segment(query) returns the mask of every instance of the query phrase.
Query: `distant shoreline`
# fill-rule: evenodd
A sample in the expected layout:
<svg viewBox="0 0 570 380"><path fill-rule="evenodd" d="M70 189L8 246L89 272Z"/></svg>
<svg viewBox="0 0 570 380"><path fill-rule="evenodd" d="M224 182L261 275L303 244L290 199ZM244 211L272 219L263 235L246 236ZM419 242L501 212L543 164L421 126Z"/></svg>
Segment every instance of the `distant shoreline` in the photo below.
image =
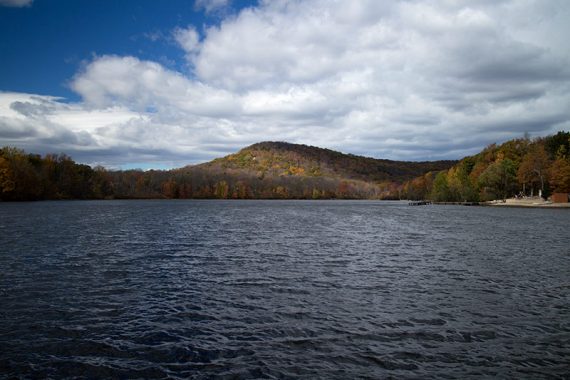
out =
<svg viewBox="0 0 570 380"><path fill-rule="evenodd" d="M496 207L506 207L529 208L570 208L570 203L555 203L535 197L536 198L529 198L519 199L511 198L504 201L500 200L481 202L457 202L435 201L423 200L425 201L409 201L408 205L412 206L437 205L473 206Z"/></svg>
<svg viewBox="0 0 570 380"><path fill-rule="evenodd" d="M330 201L362 201L399 202L408 202L408 205L431 205L442 206L446 205L457 206L490 207L505 208L532 208L555 209L570 209L570 203L553 203L546 201L526 200L508 199L504 202L499 200L483 202L449 202L415 201L384 199L380 199L344 198L346 199L336 198L306 199L300 198L246 198L242 199L222 198L112 198L110 199L54 199L27 201L0 201L0 203L12 204L23 203L49 202L106 201L202 201L269 201L321 201L325 202Z"/></svg>
<svg viewBox="0 0 570 380"><path fill-rule="evenodd" d="M545 202L541 204L537 203L533 204L517 203L512 203L504 202L506 203L499 202L501 203L487 202L481 202L481 206L494 207L499 207L522 208L547 208L545 209L554 208L560 209L569 208L570 210L570 203L551 203Z"/></svg>
<svg viewBox="0 0 570 380"><path fill-rule="evenodd" d="M534 199L525 199L521 200L515 199L507 199L506 201L502 201L472 202L430 202L431 204L438 205L455 205L472 206L495 207L523 208L554 208L559 209L570 208L570 203L554 203L547 201L541 201Z"/></svg>

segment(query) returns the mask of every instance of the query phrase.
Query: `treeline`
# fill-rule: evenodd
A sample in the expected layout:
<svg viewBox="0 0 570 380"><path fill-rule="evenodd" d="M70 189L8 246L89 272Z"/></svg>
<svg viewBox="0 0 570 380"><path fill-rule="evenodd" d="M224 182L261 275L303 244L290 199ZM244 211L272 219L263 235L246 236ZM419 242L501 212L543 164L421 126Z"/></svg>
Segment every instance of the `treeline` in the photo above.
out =
<svg viewBox="0 0 570 380"><path fill-rule="evenodd" d="M555 135L536 139L522 138L509 141L499 146L492 144L478 154L458 161L403 162L365 158L303 145L270 142L255 144L236 153L204 164L166 171L149 170L108 171L104 168L78 164L65 154L41 156L10 147L0 148L0 201L56 200L61 199L190 199L205 199L209 198L230 199L427 199L435 201L481 201L506 198L515 195L538 195L539 189L545 197L554 192L570 192L570 132L560 132Z"/></svg>
<svg viewBox="0 0 570 380"><path fill-rule="evenodd" d="M287 143L265 142L252 145L236 153L204 164L166 171L149 170L108 171L101 167L92 168L88 166L75 163L69 156L49 154L43 157L14 148L7 147L0 150L0 200L12 201L67 199L136 199L153 198L186 199L190 198L251 199L389 199L398 197L398 186L403 180L413 178L430 170L439 170L451 167L456 161L414 162L404 162L375 159L344 154L326 149Z"/></svg>
<svg viewBox="0 0 570 380"><path fill-rule="evenodd" d="M492 144L476 155L464 158L457 164L447 170L436 172L431 172L404 183L400 190L400 197L414 200L427 199L435 201L485 201L525 195L539 195L539 191L544 198L555 192L570 193L570 132L559 131L556 135L531 140L527 137L509 141L499 146Z"/></svg>
<svg viewBox="0 0 570 380"><path fill-rule="evenodd" d="M292 175L268 176L260 176L237 170L219 170L205 166L190 167L167 171L143 170L109 171L101 167L92 168L87 165L77 164L69 156L50 154L42 156L35 154L28 154L22 150L10 147L0 148L0 201L58 200L63 199L185 199L189 198L202 199L214 198L225 199L373 199L386 198L395 192L397 185L392 183L379 184L356 180L319 176L309 177Z"/></svg>
<svg viewBox="0 0 570 380"><path fill-rule="evenodd" d="M290 175L260 177L238 172L222 172L214 171L201 167L196 167L183 170L161 171L141 171L135 170L112 172L107 172L113 198L156 198L179 199L336 199L382 199L393 193L397 185L374 184L362 181L348 180L325 177L302 177Z"/></svg>
<svg viewBox="0 0 570 380"><path fill-rule="evenodd" d="M50 154L43 157L36 154L28 154L21 150L10 147L0 148L0 200L9 201L43 200L54 199L98 199L112 196L111 184L108 180L105 169L98 167L94 169L89 166L75 163L69 156L62 154L58 155Z"/></svg>

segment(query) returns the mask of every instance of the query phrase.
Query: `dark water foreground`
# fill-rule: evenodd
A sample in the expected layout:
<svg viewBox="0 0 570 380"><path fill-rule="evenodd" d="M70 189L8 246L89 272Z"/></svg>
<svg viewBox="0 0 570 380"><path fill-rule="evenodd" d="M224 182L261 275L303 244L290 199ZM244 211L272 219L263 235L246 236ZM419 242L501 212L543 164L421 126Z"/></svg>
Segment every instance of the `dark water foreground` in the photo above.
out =
<svg viewBox="0 0 570 380"><path fill-rule="evenodd" d="M61 378L355 378L570 378L570 210L476 208L456 206L409 207L404 203L320 201L104 201L96 202L50 202L0 205L0 377Z"/></svg>

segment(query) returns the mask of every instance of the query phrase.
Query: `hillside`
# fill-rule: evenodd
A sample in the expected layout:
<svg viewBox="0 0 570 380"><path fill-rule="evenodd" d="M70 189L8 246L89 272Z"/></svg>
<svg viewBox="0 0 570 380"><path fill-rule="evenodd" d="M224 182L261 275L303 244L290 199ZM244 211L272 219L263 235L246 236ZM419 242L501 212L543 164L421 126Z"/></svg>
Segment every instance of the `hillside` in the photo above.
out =
<svg viewBox="0 0 570 380"><path fill-rule="evenodd" d="M570 133L560 131L556 135L533 139L524 138L511 140L500 145L492 144L477 155L466 157L459 161L412 162L383 160L357 156L315 147L279 142L265 142L254 144L235 153L203 164L166 171L143 171L139 170L113 171L76 164L69 156L49 154L43 157L8 147L0 149L0 201L57 199L172 198L291 199L430 199L436 201L480 201L505 198L516 195L548 195L554 192L570 192Z"/></svg>
<svg viewBox="0 0 570 380"><path fill-rule="evenodd" d="M78 165L66 155L47 155L43 157L7 147L0 150L0 200L83 199L118 198L219 198L250 199L326 199L335 198L358 199L383 199L397 197L398 187L405 181L432 171L438 171L450 168L457 161L410 162L383 160L352 155L321 148L281 142L262 142L247 147L234 154L202 164L166 171L142 171L138 170L110 171L100 168L93 169L86 165Z"/></svg>
<svg viewBox="0 0 570 380"><path fill-rule="evenodd" d="M341 153L336 151L311 146L281 142L261 142L245 148L234 154L200 165L201 168L216 172L222 171L229 172L254 174L259 177L295 176L300 177L324 177L371 182L402 182L431 171L437 171L449 168L458 161L434 161L424 162L394 161L382 159L377 159Z"/></svg>
<svg viewBox="0 0 570 380"><path fill-rule="evenodd" d="M382 160L341 153L327 149L283 142L261 142L245 148L236 153L203 164L187 167L172 171L173 175L172 184L176 183L176 191L168 196L187 198L246 198L321 199L338 198L361 199L384 199L396 197L398 184L429 171L447 169L457 161L411 162Z"/></svg>
<svg viewBox="0 0 570 380"><path fill-rule="evenodd" d="M429 199L435 201L484 201L509 198L515 196L536 196L540 194L546 197L555 192L570 193L570 132L561 131L554 135L532 139L524 138L510 140L500 145L491 144L478 154L464 158L450 168L439 172L431 172L407 182L400 189L401 197L411 199Z"/></svg>

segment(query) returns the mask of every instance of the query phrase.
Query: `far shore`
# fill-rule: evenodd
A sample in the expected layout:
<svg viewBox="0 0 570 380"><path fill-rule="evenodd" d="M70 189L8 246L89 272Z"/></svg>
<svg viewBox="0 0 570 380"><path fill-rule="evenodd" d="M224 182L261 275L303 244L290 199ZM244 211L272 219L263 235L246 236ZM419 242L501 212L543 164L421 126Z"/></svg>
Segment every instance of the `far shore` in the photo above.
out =
<svg viewBox="0 0 570 380"><path fill-rule="evenodd" d="M474 206L503 207L535 208L570 208L570 203L556 203L549 200L545 200L539 197L528 197L524 198L511 198L504 200L497 200L481 202L456 202L434 201L409 201L409 205L415 206L422 205L428 205L432 204L437 205L451 205Z"/></svg>

